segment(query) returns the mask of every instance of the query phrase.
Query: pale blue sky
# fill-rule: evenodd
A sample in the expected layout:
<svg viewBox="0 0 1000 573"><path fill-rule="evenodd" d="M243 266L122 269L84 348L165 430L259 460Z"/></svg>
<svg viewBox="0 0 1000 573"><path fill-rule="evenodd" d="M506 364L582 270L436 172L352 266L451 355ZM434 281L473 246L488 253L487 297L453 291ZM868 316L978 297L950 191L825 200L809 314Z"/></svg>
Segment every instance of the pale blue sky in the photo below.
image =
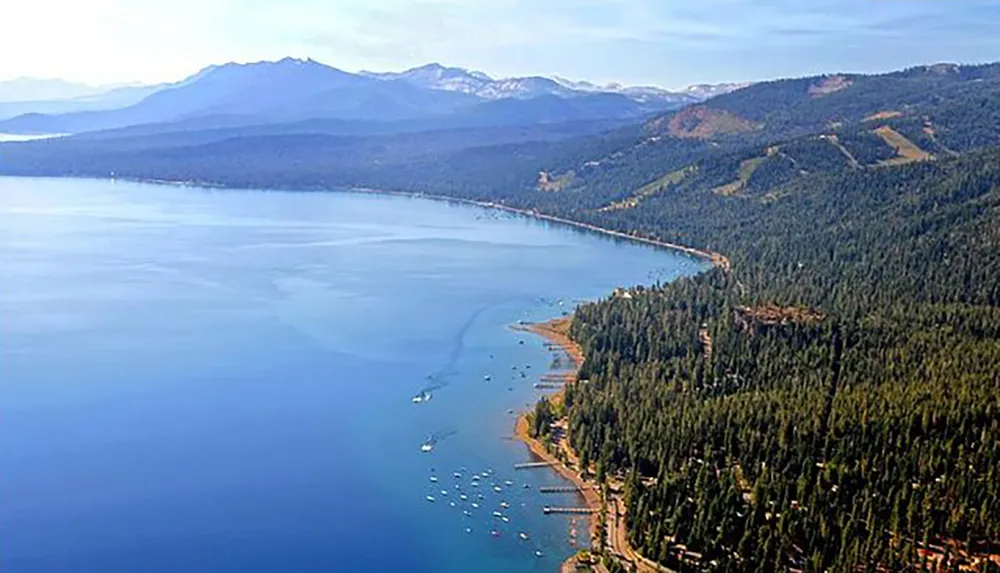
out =
<svg viewBox="0 0 1000 573"><path fill-rule="evenodd" d="M92 83L174 81L212 63L306 56L346 70L397 70L432 61L481 70L499 76L541 74L593 80L678 87L693 83L752 80L833 71L878 71L937 61L974 62L1000 60L1000 3L996 0L24 0L9 0L0 11L0 79L22 76L55 77Z"/></svg>

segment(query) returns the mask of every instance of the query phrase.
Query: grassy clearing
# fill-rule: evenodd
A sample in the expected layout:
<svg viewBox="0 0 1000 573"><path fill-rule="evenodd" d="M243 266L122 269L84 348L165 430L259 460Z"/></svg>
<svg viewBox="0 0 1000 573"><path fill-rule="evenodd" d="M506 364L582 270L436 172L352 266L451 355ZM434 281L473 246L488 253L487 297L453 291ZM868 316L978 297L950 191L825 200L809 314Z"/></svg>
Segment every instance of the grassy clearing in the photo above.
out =
<svg viewBox="0 0 1000 573"><path fill-rule="evenodd" d="M712 189L713 193L725 196L737 196L747 185L751 176L756 170L768 157L764 156L762 157L756 157L742 161L739 168L739 178L735 181Z"/></svg>
<svg viewBox="0 0 1000 573"><path fill-rule="evenodd" d="M677 184L687 176L694 168L692 167L687 167L672 172L644 186L635 192L629 197L620 201L615 202L601 208L599 211L610 211L634 208L643 200L648 198L658 193L670 185Z"/></svg>
<svg viewBox="0 0 1000 573"><path fill-rule="evenodd" d="M917 161L924 161L933 160L934 156L924 151L901 134L888 126L883 126L874 130L887 144L895 149L898 157L882 162L883 165L897 165L909 163Z"/></svg>

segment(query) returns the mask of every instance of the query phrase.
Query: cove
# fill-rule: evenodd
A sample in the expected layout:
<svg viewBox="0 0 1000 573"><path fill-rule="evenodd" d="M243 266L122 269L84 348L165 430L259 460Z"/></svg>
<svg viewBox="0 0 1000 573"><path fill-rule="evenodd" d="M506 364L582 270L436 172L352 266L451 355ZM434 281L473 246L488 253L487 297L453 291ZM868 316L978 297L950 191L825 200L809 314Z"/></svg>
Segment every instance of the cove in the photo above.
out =
<svg viewBox="0 0 1000 573"><path fill-rule="evenodd" d="M531 459L524 445L510 439L515 415L539 399L535 384L557 358L538 339L508 326L557 317L581 301L607 296L615 287L666 281L702 271L708 263L677 253L483 208L415 198L371 194L221 190L90 180L1 178L0 187L0 489L5 505L0 515L0 569L21 572L327 572L331 571L502 572L550 571L585 542L586 525L564 516L543 516L542 506L576 503L570 494L538 494L538 487L565 483L551 471L512 469ZM581 532L576 547L569 543L572 528ZM424 390L432 400L413 403Z"/></svg>

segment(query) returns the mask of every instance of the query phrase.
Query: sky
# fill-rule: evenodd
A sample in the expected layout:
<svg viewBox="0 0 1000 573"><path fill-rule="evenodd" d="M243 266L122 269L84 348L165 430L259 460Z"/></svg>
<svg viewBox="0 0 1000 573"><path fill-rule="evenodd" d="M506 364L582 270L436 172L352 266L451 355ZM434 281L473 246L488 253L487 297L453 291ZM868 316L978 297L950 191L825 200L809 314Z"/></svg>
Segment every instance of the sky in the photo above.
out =
<svg viewBox="0 0 1000 573"><path fill-rule="evenodd" d="M676 88L696 83L758 80L838 71L876 72L941 61L968 63L1000 60L1000 0L23 0L0 0L0 80L21 77L58 78L92 84L176 81L212 64L280 59L286 56L314 59L345 70L395 71L431 62L485 71L495 76L541 75Z"/></svg>

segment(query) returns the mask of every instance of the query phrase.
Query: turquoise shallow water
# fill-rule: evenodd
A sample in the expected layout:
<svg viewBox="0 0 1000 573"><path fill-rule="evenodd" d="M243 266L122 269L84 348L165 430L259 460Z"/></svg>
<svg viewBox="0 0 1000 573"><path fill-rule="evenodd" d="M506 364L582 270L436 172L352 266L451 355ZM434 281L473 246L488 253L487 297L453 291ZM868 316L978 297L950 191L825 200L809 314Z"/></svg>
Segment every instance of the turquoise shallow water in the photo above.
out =
<svg viewBox="0 0 1000 573"><path fill-rule="evenodd" d="M570 518L542 515L541 506L576 500L537 493L539 485L561 483L549 470L514 471L513 464L531 459L524 445L509 440L514 414L538 398L532 384L556 359L539 340L507 328L519 320L542 320L569 311L576 301L604 296L616 286L667 280L705 267L685 256L482 209L417 199L355 194L207 190L104 181L0 179L0 499L0 570L7 572L328 572L332 571L503 572L551 571L576 548L569 543ZM430 386L432 401L414 405L412 397ZM437 440L431 453L419 451L428 437ZM471 473L491 472L474 488Z"/></svg>

